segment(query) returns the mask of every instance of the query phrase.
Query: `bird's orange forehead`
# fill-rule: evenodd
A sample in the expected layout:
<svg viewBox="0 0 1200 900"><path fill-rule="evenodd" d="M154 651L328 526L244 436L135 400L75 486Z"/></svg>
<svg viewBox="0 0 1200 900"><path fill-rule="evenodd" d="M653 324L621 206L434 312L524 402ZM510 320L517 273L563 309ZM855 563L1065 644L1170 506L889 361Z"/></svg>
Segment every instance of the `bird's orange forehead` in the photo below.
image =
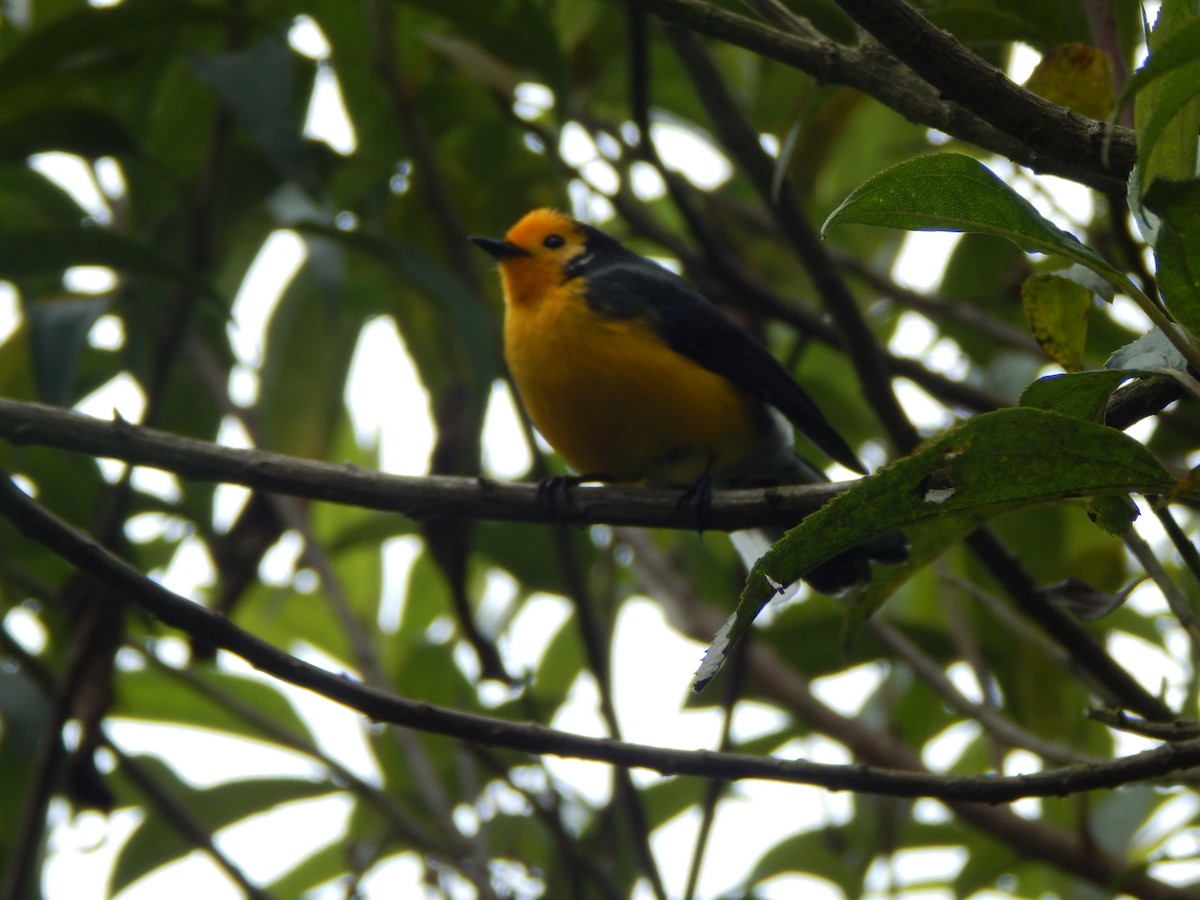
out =
<svg viewBox="0 0 1200 900"><path fill-rule="evenodd" d="M529 212L507 232L506 239L511 243L527 249L532 249L541 245L545 238L552 234L559 234L570 243L579 239L576 220L557 210L549 208L541 208Z"/></svg>

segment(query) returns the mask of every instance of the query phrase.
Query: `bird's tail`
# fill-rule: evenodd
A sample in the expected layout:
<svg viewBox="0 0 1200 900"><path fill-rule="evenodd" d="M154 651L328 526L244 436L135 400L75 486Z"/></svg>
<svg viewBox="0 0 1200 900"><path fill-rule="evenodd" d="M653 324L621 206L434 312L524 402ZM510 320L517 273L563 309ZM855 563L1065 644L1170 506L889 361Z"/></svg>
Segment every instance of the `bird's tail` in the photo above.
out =
<svg viewBox="0 0 1200 900"><path fill-rule="evenodd" d="M869 539L819 564L802 577L818 593L836 595L868 585L872 579L871 562L890 564L902 564L908 560L908 542L900 532L889 532ZM783 529L754 529L731 534L731 541L749 570L783 534ZM829 479L818 469L802 457L795 455L792 468L775 483L826 483Z"/></svg>

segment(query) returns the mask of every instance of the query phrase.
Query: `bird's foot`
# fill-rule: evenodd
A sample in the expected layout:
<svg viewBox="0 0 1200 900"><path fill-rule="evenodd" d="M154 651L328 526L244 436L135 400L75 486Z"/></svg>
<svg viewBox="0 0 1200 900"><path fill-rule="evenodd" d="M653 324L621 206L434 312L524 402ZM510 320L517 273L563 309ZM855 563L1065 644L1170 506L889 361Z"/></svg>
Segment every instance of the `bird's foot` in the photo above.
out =
<svg viewBox="0 0 1200 900"><path fill-rule="evenodd" d="M712 503L713 485L710 472L706 470L699 478L684 490L676 504L676 512L683 512L689 505L694 507L697 531L703 532L707 525Z"/></svg>

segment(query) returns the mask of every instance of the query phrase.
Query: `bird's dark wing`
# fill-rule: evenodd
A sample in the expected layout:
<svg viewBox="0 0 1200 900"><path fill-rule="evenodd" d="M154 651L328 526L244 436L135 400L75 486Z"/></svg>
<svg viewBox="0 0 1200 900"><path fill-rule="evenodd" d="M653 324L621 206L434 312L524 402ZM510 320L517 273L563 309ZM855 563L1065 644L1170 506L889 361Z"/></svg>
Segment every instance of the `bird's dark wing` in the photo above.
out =
<svg viewBox="0 0 1200 900"><path fill-rule="evenodd" d="M654 328L672 348L777 408L799 431L833 459L858 472L866 472L857 456L783 365L761 345L723 315L685 280L652 262L627 251L616 259L598 260L586 271L587 301L595 310L619 318L649 317Z"/></svg>

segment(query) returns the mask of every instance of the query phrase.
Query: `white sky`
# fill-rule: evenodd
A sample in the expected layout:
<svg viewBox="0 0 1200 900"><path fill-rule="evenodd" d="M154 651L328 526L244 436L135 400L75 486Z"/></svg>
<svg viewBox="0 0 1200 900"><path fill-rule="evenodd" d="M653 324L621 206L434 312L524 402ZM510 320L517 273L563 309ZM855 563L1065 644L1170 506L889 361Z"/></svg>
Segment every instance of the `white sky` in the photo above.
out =
<svg viewBox="0 0 1200 900"><path fill-rule="evenodd" d="M714 713L682 710L689 678L704 648L673 633L652 601L634 599L621 610L615 634L615 699L627 739L666 746L715 747L721 723ZM354 359L346 396L360 440L379 442L384 471L425 474L433 438L428 399L393 321L381 317L365 324ZM746 782L721 804L700 885L701 898L734 889L764 848L796 829L847 820L853 797L802 787ZM205 785L231 778L289 774L319 776L310 762L288 752L199 730L114 721L110 733L125 752L161 754L189 781ZM338 839L350 806L345 796L334 795L273 810L221 832L218 845L252 878L267 880L285 871L309 851ZM282 285L304 261L305 245L296 233L281 229L269 238L234 303L230 340L239 363L231 380L231 395L245 404L254 401L265 328ZM45 884L47 897L86 900L103 897L108 866L138 819L136 812L68 817L58 803ZM321 62L306 130L341 153L352 153L357 139L344 111L327 43L310 21L300 21L290 36L297 50ZM932 900L950 895L919 886L930 877L952 878L965 861L957 847L904 852L869 873L869 896ZM363 738L361 717L318 697L284 685L285 692L325 738L327 752L366 778L377 777ZM239 892L202 856L194 853L182 862L155 873L120 895L123 900L239 897ZM108 160L93 169L64 154L44 154L30 164L69 189L89 215L102 223L111 217L107 200L122 193L119 166ZM515 478L526 474L531 462L508 390L498 383L487 410L484 467L494 477ZM562 598L539 597L529 601L500 640L512 659L533 667L551 634L565 625L570 610ZM687 159L687 175L710 188L729 178L729 162L688 129L662 124L653 133L664 159ZM921 290L936 285L958 235L911 233L892 273L900 282ZM653 842L670 894L679 895L699 822L694 809L655 832ZM958 349L920 315L906 312L892 347L951 371L962 363ZM407 854L381 863L363 885L367 897L424 897L423 869L415 855ZM885 673L879 666L863 666L815 685L822 699L851 716ZM212 581L211 565L196 541L183 541L173 563L156 577L185 594L195 595ZM597 188L615 187L616 171L581 128L565 128L563 152ZM118 378L80 404L80 409L105 418L116 408L129 421L138 421L143 400L130 378ZM550 758L546 768L597 803L611 790L608 766ZM553 725L588 734L602 734L593 683L583 677ZM812 878L791 875L763 886L762 898L837 898L841 892ZM386 545L385 565L389 596L399 597L416 550L415 539L401 538ZM949 423L945 413L911 385L902 387L902 400L923 428L939 428ZM765 733L781 721L773 710L747 703L740 705L734 727L741 735ZM946 767L964 750L974 725L945 734L928 752L928 764ZM263 578L286 584L294 575L297 541L279 547L263 566ZM783 754L848 763L846 751L825 739L789 744ZM34 650L46 637L27 610L10 611L4 626ZM575 184L571 192L577 214L597 218L611 212L604 196ZM112 273L88 268L67 273L71 289L100 292L112 286ZM539 84L518 89L517 113L534 116L554 99ZM0 283L0 343L13 330L19 313L12 290ZM103 317L91 335L94 345L115 348L123 341L119 319ZM1178 667L1154 648L1138 647L1136 651L1170 683L1178 683ZM643 165L635 171L635 190L645 198L662 194L661 178ZM167 496L179 492L172 476L140 472L139 487ZM1051 185L1057 200L1086 220L1085 198L1071 186ZM230 523L246 492L224 488L217 523ZM171 520L151 517L138 524L143 540L173 528ZM503 606L511 586L498 574L483 605ZM1028 187L1030 200L1046 208L1046 195L1010 170L1003 178ZM221 432L221 442L246 447L246 437L230 420ZM401 611L384 606L379 626L393 629ZM923 800L919 813L933 818L946 815L937 804ZM1037 61L1031 50L1016 56L1022 73ZM1117 634L1111 648L1124 654L1133 638ZM242 662L226 657L228 667L254 675ZM111 479L121 464L102 463ZM1009 766L1035 764L1016 755ZM317 897L341 897L335 886Z"/></svg>

